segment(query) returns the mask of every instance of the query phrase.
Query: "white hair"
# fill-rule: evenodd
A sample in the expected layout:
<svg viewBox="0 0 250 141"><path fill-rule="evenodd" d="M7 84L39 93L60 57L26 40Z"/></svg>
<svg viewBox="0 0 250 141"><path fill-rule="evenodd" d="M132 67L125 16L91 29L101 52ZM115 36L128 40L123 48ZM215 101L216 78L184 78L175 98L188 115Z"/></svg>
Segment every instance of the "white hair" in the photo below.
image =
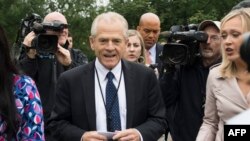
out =
<svg viewBox="0 0 250 141"><path fill-rule="evenodd" d="M94 20L91 27L91 36L95 36L97 32L97 27L100 21L105 21L107 25L108 24L113 23L117 21L122 23L124 28L124 35L127 39L128 35L127 37L128 25L127 20L121 15L115 12L106 12L108 13L103 13L97 16Z"/></svg>

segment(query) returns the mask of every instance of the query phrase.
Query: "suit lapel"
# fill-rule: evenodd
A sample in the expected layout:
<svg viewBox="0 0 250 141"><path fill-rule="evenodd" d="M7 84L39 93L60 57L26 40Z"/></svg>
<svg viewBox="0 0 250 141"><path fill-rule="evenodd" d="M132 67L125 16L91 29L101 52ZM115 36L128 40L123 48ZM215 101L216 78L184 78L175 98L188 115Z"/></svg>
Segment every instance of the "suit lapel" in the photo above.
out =
<svg viewBox="0 0 250 141"><path fill-rule="evenodd" d="M231 83L232 87L230 88L236 88L238 92L232 93L232 95L230 96L233 96L228 98L231 98L232 101L239 104L240 105L245 108L248 108L248 103L245 97L240 88L238 83L237 82L236 78L232 78L232 80L228 83Z"/></svg>
<svg viewBox="0 0 250 141"><path fill-rule="evenodd" d="M96 115L95 108L96 110L95 101L95 93L94 78L94 62L96 61L92 61L87 67L83 73L84 73L83 76L84 87L84 101L86 108L86 115L88 119L90 128L90 130L96 130Z"/></svg>
<svg viewBox="0 0 250 141"><path fill-rule="evenodd" d="M134 89L136 85L135 84L133 80L135 79L135 75L134 72L130 66L126 61L122 61L122 68L124 73L124 77L126 93L126 97L127 111L127 123L126 128L130 128L132 127L133 119L135 104L135 97L134 99L135 93L135 89Z"/></svg>
<svg viewBox="0 0 250 141"><path fill-rule="evenodd" d="M159 63L157 64L161 63L161 61L159 57L160 53L162 52L163 46L159 45L161 44L156 44L156 63Z"/></svg>
<svg viewBox="0 0 250 141"><path fill-rule="evenodd" d="M231 79L226 79L226 80L221 82L220 84L220 88L219 86L216 91L219 95L220 96L221 96L232 103L233 103L238 106L242 108L242 109L246 109L248 106L247 102L242 93L237 83L237 82L236 78L229 78Z"/></svg>

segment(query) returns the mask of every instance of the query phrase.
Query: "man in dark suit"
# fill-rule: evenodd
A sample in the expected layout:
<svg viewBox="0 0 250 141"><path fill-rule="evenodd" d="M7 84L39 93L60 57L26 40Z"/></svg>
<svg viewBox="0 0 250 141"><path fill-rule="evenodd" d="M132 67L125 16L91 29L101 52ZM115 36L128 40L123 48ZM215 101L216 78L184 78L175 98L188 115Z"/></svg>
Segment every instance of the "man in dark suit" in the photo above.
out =
<svg viewBox="0 0 250 141"><path fill-rule="evenodd" d="M155 70L158 77L160 80L163 76L163 65L162 61L159 56L161 53L163 49L163 46L158 43L157 43L160 33L161 29L161 25L159 17L155 14L150 12L148 13L144 13L140 18L139 24L137 27L137 31L139 31L143 38L145 44L146 52L146 65L151 66L156 66L157 68ZM167 140L168 136L169 129L167 129L169 127L166 127L165 137Z"/></svg>
<svg viewBox="0 0 250 141"><path fill-rule="evenodd" d="M146 52L146 63L149 64L158 64L158 70L160 71L162 65L162 61L160 60L159 56L163 49L163 46L157 43L160 33L161 29L161 25L159 17L156 14L152 13L144 13L140 18L139 25L137 26L137 30L139 31L143 38L145 44ZM147 54L148 52L148 57L150 58L147 58Z"/></svg>
<svg viewBox="0 0 250 141"><path fill-rule="evenodd" d="M95 52L96 56L95 61L83 66L78 67L62 74L58 81L56 102L49 121L49 126L53 135L57 140L64 141L104 140L111 139L116 140L151 141L156 141L164 132L164 128L166 125L165 114L165 110L161 95L160 89L154 72L150 69L142 65L121 60L122 55L127 45L128 41L127 33L128 27L127 21L119 14L112 12L102 14L95 18L92 24L90 40L91 49ZM117 100L113 101L111 108L107 107L109 98L105 96L109 95L109 89L105 90L111 82L114 86ZM114 79L110 81L108 74L113 74ZM117 122L111 124L112 120ZM116 108L115 112L111 111ZM107 134L111 135L110 139ZM108 131L113 133L106 133Z"/></svg>

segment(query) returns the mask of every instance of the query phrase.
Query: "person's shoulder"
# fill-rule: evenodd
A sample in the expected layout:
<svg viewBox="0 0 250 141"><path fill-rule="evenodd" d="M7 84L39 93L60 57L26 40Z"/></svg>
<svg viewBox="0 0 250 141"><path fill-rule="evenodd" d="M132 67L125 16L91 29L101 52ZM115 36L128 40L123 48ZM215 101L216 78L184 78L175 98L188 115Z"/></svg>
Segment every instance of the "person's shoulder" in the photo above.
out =
<svg viewBox="0 0 250 141"><path fill-rule="evenodd" d="M161 47L163 47L163 45L159 43L156 43L156 46Z"/></svg>
<svg viewBox="0 0 250 141"><path fill-rule="evenodd" d="M68 70L62 73L61 76L69 76L67 75L71 76L78 75L82 74L83 75L88 72L91 68L93 68L94 65L93 62L91 62L86 64L80 65L78 66Z"/></svg>
<svg viewBox="0 0 250 141"><path fill-rule="evenodd" d="M30 84L34 85L36 83L34 81L30 76L22 74L14 74L14 84L21 83L19 84L27 85L25 84Z"/></svg>
<svg viewBox="0 0 250 141"><path fill-rule="evenodd" d="M141 74L145 76L148 76L146 75L151 73L154 74L154 70L150 68L143 64L132 62L124 60L124 62L125 66L126 66L128 67L130 71L132 71L138 74L138 76Z"/></svg>
<svg viewBox="0 0 250 141"><path fill-rule="evenodd" d="M123 60L124 64L132 68L139 69L137 70L148 68L145 64L138 63L129 61Z"/></svg>
<svg viewBox="0 0 250 141"><path fill-rule="evenodd" d="M72 48L69 50L74 53L83 53L80 49Z"/></svg>
<svg viewBox="0 0 250 141"><path fill-rule="evenodd" d="M35 82L30 76L22 74L18 75L20 74L14 74L14 84L15 94L17 98L19 98L23 99L24 96L25 98L25 100L34 99L40 100L40 98L38 90L36 86Z"/></svg>
<svg viewBox="0 0 250 141"><path fill-rule="evenodd" d="M81 57L86 57L87 58L86 54L84 54L82 50L73 48L71 49L70 50L71 54L76 57L83 56Z"/></svg>
<svg viewBox="0 0 250 141"><path fill-rule="evenodd" d="M216 64L210 67L209 70L211 72L218 72L221 68L221 63L217 63L219 64Z"/></svg>
<svg viewBox="0 0 250 141"><path fill-rule="evenodd" d="M161 50L162 50L164 46L158 43L156 43L156 48L157 48Z"/></svg>
<svg viewBox="0 0 250 141"><path fill-rule="evenodd" d="M210 67L209 71L209 75L216 78L221 78L222 77L221 72L221 63L217 63L219 64L216 64Z"/></svg>
<svg viewBox="0 0 250 141"><path fill-rule="evenodd" d="M209 67L209 70L211 70L215 68L218 69L218 68L221 64L222 63L217 63Z"/></svg>

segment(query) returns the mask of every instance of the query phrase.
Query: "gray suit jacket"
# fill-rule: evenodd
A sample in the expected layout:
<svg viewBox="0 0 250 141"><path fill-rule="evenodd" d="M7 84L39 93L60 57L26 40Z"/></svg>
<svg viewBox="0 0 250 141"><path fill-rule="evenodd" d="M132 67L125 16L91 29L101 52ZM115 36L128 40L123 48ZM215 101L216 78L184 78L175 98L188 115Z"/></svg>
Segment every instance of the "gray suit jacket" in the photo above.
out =
<svg viewBox="0 0 250 141"><path fill-rule="evenodd" d="M79 141L84 132L96 130L96 120L94 82L94 62L89 63L89 64L72 69L62 74L58 80L55 106L51 114L51 117L49 121L49 128L54 137L58 140L63 141ZM127 128L134 128L138 129L142 136L144 141L155 141L164 133L164 129L166 126L165 113L165 109L161 95L160 89L157 80L153 71L145 66L125 61L122 61L122 66L124 77L126 92L127 114Z"/></svg>

